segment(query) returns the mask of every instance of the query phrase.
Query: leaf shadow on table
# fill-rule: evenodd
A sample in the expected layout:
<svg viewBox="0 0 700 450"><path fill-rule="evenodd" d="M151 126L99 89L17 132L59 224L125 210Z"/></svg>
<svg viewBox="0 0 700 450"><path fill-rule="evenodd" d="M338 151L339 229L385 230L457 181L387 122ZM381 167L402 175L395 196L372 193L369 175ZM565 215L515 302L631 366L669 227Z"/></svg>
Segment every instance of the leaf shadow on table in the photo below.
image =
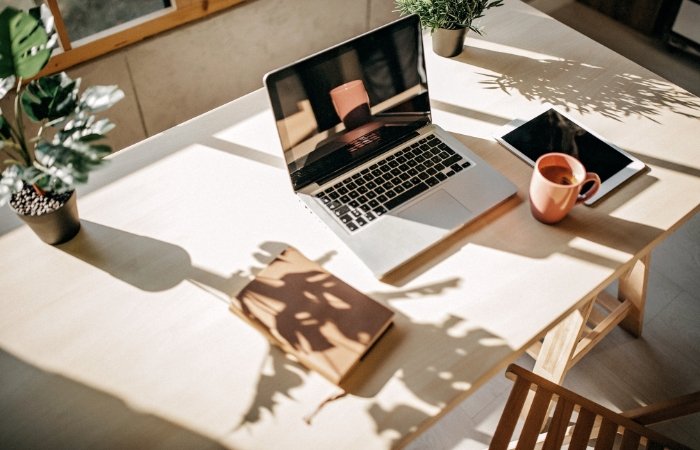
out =
<svg viewBox="0 0 700 450"><path fill-rule="evenodd" d="M494 73L482 72L480 86L486 89L498 89L509 94L516 92L531 101L536 101L575 110L580 114L595 113L620 121L625 117L638 116L654 121L664 108L690 118L700 118L700 99L660 78L649 78L632 73L623 72L606 74L607 69L580 61L556 58L548 59L537 59L519 55L473 47L466 47L465 51L454 59Z"/></svg>
<svg viewBox="0 0 700 450"><path fill-rule="evenodd" d="M376 424L377 434L393 430L400 436L405 436L430 419L449 402L456 403L465 397L471 381L482 377L481 367L470 367L470 360L485 361L486 368L498 363L514 353L503 340L487 331L471 325L467 319L451 315L440 321L419 323L403 314L397 313L392 327L379 340L341 386L350 397L367 399L367 412ZM230 300L287 245L281 242L265 242L260 244L254 254L255 266L242 268L227 278L193 266L190 256L181 246L83 220L83 228L77 237L58 248L135 287L152 292L170 289L187 280L222 298ZM313 426L312 415L323 414L324 408L313 400L296 398L295 390L302 387L311 377L309 370L289 358L272 344L260 368L254 397L246 411L234 420L232 431L254 426L268 416L274 416L281 405L300 401L308 403L307 417L299 417L300 426ZM366 293L372 298L387 305L437 296L459 286L461 280L455 278L429 284ZM395 388L397 384L417 400L412 403L397 400L391 407L372 400L390 384ZM321 300L328 287L321 284L308 288ZM351 328L344 337L350 340L357 339L362 332ZM335 256L330 252L317 258L316 262L323 265ZM425 353L426 344L434 350ZM334 387L329 384L329 394Z"/></svg>
<svg viewBox="0 0 700 450"><path fill-rule="evenodd" d="M0 385L0 404L6 413L0 423L0 440L3 448L45 448L66 449L89 448L146 448L153 449L176 448L218 449L225 448L211 439L160 417L135 410L122 400L107 393L90 387L59 374L35 366L0 348L0 371L2 378Z"/></svg>
<svg viewBox="0 0 700 450"><path fill-rule="evenodd" d="M394 324L341 384L343 395L372 399L399 373L398 381L420 399L420 403L432 405L432 409L444 406L444 401L460 395L470 385L456 374L464 370L464 358L501 358L498 348L507 348L497 337L482 330L466 330L467 320L452 316L439 323L417 324L404 315L396 313ZM277 347L270 347L270 352L261 368L255 397L247 411L236 426L235 430L252 427L266 415L274 416L277 408L284 400L293 398L292 391L302 386L309 375L309 371L286 357ZM390 409L383 409L377 402L371 402L368 413L375 419L378 433L394 430L404 435L414 430L416 426L432 417L431 413L409 405L398 405ZM369 296L384 304L440 294L459 285L458 278L441 282L385 292L369 292ZM322 331L324 324L312 320L302 308L290 306L292 314L279 313L289 320L293 317L301 317L307 329L310 325L316 329L303 333L308 338L298 337L306 345L316 346L321 341L310 338ZM334 287L312 275L306 292L317 301L332 303L335 294ZM310 405L305 416L299 418L312 427L317 414L323 414L326 401L316 405ZM430 352L427 362L406 363L414 359L411 355L420 354L426 342L432 342L440 351ZM362 334L362 330L340 326L336 331L342 333L347 340L356 341ZM335 400L339 390L329 385L329 401ZM280 297L284 291L284 286L280 286ZM425 389L425 384L430 384L430 389ZM328 259L328 254L320 259Z"/></svg>
<svg viewBox="0 0 700 450"><path fill-rule="evenodd" d="M384 402L370 401L368 411L376 424L376 434L385 434L390 430L403 437L395 440L393 446L411 434L427 427L470 395L480 386L472 383L477 381L484 382L501 371L518 356L503 339L485 329L472 325L468 319L451 314L440 321L418 322L400 313L396 318L396 324L359 365L342 386L351 394L365 399L373 399L385 389L407 390L400 402L397 397L393 403L384 395ZM483 368L490 368L486 373Z"/></svg>

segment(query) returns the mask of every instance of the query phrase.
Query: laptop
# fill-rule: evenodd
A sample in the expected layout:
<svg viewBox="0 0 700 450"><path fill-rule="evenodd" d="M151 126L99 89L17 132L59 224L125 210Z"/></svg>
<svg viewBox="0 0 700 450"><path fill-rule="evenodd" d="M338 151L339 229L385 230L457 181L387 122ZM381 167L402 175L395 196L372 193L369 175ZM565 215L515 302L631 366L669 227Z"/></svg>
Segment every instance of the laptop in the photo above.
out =
<svg viewBox="0 0 700 450"><path fill-rule="evenodd" d="M375 276L381 278L513 195L517 190L514 185L451 135L432 122L420 24L418 16L408 16L265 75L264 79L292 186L301 201L353 250Z"/></svg>

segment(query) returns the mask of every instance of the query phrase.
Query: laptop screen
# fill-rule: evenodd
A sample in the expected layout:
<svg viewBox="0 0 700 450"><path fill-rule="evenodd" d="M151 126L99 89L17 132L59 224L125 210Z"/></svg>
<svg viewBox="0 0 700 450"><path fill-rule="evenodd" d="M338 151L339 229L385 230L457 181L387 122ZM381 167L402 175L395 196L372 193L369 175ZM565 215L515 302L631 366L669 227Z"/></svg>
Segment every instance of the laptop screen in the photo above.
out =
<svg viewBox="0 0 700 450"><path fill-rule="evenodd" d="M266 75L265 81L286 161L295 191L315 182L320 184L349 170L415 136L417 129L430 122L430 108L420 26L417 16L409 16Z"/></svg>

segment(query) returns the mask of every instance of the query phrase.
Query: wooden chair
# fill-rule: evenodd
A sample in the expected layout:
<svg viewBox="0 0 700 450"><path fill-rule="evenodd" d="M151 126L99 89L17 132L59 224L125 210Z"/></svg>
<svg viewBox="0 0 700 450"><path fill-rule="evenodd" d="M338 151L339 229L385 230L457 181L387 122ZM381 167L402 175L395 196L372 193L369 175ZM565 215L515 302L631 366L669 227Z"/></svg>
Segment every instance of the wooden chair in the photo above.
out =
<svg viewBox="0 0 700 450"><path fill-rule="evenodd" d="M514 380L513 387L489 448L494 450L501 449L557 449L565 447L572 450L586 448L595 440L595 450L612 448L629 449L684 449L688 448L644 426L650 424L700 411L700 392L623 413L617 413L604 407L516 365L509 365L506 376ZM517 441L513 441L513 435L522 412L525 419ZM521 411L532 389L535 393L528 411ZM545 433L539 433L546 420L550 420ZM551 403L554 411L551 417L547 417L550 410Z"/></svg>

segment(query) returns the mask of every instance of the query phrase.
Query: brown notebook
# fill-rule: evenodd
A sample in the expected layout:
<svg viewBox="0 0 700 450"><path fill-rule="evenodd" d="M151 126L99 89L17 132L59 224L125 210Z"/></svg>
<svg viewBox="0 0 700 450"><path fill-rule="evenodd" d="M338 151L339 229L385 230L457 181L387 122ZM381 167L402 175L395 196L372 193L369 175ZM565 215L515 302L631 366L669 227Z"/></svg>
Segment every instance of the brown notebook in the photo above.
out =
<svg viewBox="0 0 700 450"><path fill-rule="evenodd" d="M273 342L310 369L315 370L334 383L339 384L367 351L392 323L394 312L342 281L292 247L288 247L285 251L260 272L236 297L237 301L232 303L231 309L257 328Z"/></svg>

